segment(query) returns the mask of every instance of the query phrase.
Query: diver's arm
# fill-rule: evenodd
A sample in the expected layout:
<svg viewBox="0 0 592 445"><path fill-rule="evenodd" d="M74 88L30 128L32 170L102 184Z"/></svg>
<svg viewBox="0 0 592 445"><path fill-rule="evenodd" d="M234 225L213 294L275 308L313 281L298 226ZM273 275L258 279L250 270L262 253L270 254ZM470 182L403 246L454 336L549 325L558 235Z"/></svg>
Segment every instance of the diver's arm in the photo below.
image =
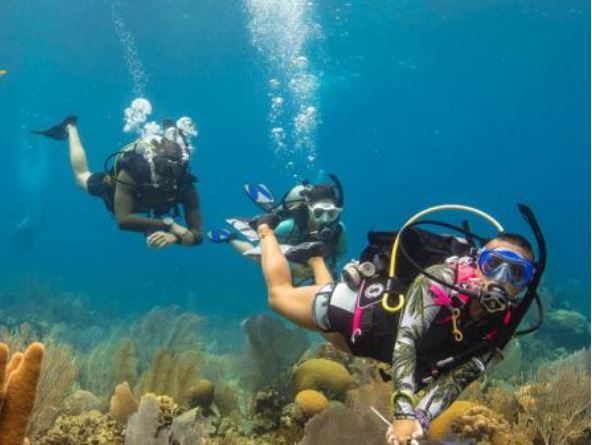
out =
<svg viewBox="0 0 592 445"><path fill-rule="evenodd" d="M168 231L168 226L162 220L143 217L138 216L133 214L134 204L133 190L134 182L130 175L123 170L118 173L115 189L114 206L114 211L118 226L122 230L133 231L137 232L148 233L159 230Z"/></svg>
<svg viewBox="0 0 592 445"><path fill-rule="evenodd" d="M430 290L431 281L421 274L415 280L410 287L406 295L406 303L399 322L393 356L393 382L395 390L393 404L395 419L416 418L413 401L417 387L415 375L417 363L417 346L429 328L440 308L432 304L432 298ZM432 269L430 272L435 273Z"/></svg>
<svg viewBox="0 0 592 445"><path fill-rule="evenodd" d="M203 240L203 229L202 220L199 202L199 197L195 187L191 186L185 193L182 200L187 228L192 235L189 237L181 237L181 244L187 246L200 244Z"/></svg>
<svg viewBox="0 0 592 445"><path fill-rule="evenodd" d="M465 388L472 382L481 376L485 370L485 355L479 357L475 357L469 361L452 369L452 370L436 379L426 390L425 394L416 406L416 412L421 419L424 428L429 425L429 422L441 414L451 403L455 401Z"/></svg>

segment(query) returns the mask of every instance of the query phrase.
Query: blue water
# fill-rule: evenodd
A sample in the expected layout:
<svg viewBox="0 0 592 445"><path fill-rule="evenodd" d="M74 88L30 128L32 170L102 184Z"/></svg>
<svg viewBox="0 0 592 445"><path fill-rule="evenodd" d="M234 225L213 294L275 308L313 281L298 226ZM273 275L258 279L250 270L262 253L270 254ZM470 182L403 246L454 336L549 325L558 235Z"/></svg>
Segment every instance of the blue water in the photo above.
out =
<svg viewBox="0 0 592 445"><path fill-rule="evenodd" d="M561 297L586 315L590 309L590 126L590 5L582 0L395 1L312 1L315 36L303 47L318 83L310 101L318 108L317 129L310 134L316 157L312 163L305 160L306 152L275 154L270 138L269 81L274 75L273 61L255 47L246 3L238 0L118 1L126 32L132 35L146 80L143 92L155 107L155 117L191 115L201 127L194 164L206 227L220 227L227 216L252 214L257 210L244 196L240 186L247 181L267 182L279 195L294 182L293 175L315 178L321 170L338 174L346 190L345 222L349 231L350 257L360 252L368 229L395 229L416 211L440 203L466 203L494 214L509 230L528 233L517 211L517 201L532 205L547 236L549 256L546 284L563 289ZM245 315L266 309L265 292L257 266L239 257L231 249L207 243L197 248L150 252L139 235L119 231L99 200L89 198L75 187L68 167L66 145L29 136L26 130L46 126L73 112L78 113L81 133L93 170L101 170L104 158L133 137L122 132L124 109L134 97L134 84L112 16L113 1L6 0L0 17L0 68L9 72L0 78L0 118L2 133L0 180L3 202L0 224L0 279L4 288L30 274L57 281L64 288L87 295L94 302L111 304L123 313L166 303L188 304L205 313ZM24 216L36 224L31 246L14 245L14 226ZM281 167L290 159L297 166L291 170Z"/></svg>

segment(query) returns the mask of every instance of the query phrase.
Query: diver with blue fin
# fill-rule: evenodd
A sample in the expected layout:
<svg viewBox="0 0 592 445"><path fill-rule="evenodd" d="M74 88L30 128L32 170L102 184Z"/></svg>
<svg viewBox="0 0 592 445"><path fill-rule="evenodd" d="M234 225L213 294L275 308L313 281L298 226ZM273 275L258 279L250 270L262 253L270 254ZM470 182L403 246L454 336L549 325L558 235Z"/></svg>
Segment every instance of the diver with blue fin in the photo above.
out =
<svg viewBox="0 0 592 445"><path fill-rule="evenodd" d="M347 246L345 227L341 220L343 208L343 187L335 175L328 175L332 183L314 185L307 181L300 183L287 192L277 203L269 189L265 184L245 184L244 190L248 197L266 213L254 219L230 218L226 220L234 229L234 231L226 229L208 231L208 238L215 243L229 243L238 251L244 255L259 260L261 253L258 243L259 239L255 226L263 220L273 224L283 253L293 263L293 270L297 283L313 277L307 264L308 258L320 256L325 258L330 268L335 271L339 261L346 252ZM239 240L239 234L244 238Z"/></svg>
<svg viewBox="0 0 592 445"><path fill-rule="evenodd" d="M190 171L189 135L197 134L192 119L184 117L175 122L171 120L163 121L163 134L146 134L108 157L103 172L90 172L87 157L79 135L76 116L69 116L60 123L46 130L34 130L30 132L55 140L68 140L70 161L74 177L79 187L90 195L102 199L108 211L114 215L120 229L138 232L145 234L148 248L157 250L176 244L184 246L194 246L200 244L203 238L202 220L198 194L195 186L196 178ZM185 226L177 221L184 216Z"/></svg>
<svg viewBox="0 0 592 445"><path fill-rule="evenodd" d="M308 259L316 278L314 285L297 287L293 285L289 264L281 249L271 220L260 220L257 227L261 248L261 265L268 292L268 302L273 310L299 326L322 334L335 346L356 356L374 358L391 368L383 373L383 379L393 381L394 390L391 395L392 421L385 438L390 445L417 445L431 424L461 393L472 382L503 357L502 351L513 337L533 332L542 324L542 305L537 289L545 269L546 245L542 232L533 213L527 206L519 205L519 210L531 229L537 244L537 259L529 241L520 234L506 232L498 221L478 209L457 205L444 205L428 209L413 216L396 232L369 232L369 243L359 258L344 267L341 281L333 281L322 258ZM421 219L440 210L463 210L482 217L495 227L497 233L490 239L470 232L467 226L459 227L445 222ZM538 305L538 320L529 328L518 329L533 301ZM464 234L460 237L427 230L419 226L428 224Z"/></svg>

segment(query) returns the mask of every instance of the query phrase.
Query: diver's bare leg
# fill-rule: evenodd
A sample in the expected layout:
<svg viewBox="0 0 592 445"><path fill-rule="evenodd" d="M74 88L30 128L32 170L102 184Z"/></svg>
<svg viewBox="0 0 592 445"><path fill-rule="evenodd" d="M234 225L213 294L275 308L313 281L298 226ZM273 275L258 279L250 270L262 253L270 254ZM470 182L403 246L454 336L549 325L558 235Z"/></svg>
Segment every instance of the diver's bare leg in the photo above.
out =
<svg viewBox="0 0 592 445"><path fill-rule="evenodd" d="M230 245L241 254L249 250L254 247L252 244L246 241L235 239L234 239L230 241Z"/></svg>
<svg viewBox="0 0 592 445"><path fill-rule="evenodd" d="M314 323L312 315L312 305L315 295L322 286L318 285L295 288L292 284L292 278L289 264L281 250L273 230L263 223L258 229L260 238L262 271L268 288L268 302L272 309L289 320L302 327L312 330L319 331Z"/></svg>
<svg viewBox="0 0 592 445"><path fill-rule="evenodd" d="M334 281L332 276L323 258L321 257L314 257L308 260L308 264L312 270L315 282L315 284L320 285L330 283Z"/></svg>
<svg viewBox="0 0 592 445"><path fill-rule="evenodd" d="M67 125L69 148L70 163L77 185L85 191L88 191L87 186L87 181L91 174L88 167L88 163L86 154L81 142L77 128L72 125Z"/></svg>

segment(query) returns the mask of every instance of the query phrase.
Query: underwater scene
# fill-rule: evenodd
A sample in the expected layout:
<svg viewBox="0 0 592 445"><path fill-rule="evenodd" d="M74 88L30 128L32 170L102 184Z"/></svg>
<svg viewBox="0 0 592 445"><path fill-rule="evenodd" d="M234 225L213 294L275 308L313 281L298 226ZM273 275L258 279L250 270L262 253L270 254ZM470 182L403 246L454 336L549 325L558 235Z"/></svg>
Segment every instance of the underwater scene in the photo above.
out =
<svg viewBox="0 0 592 445"><path fill-rule="evenodd" d="M589 444L591 439L590 261L590 2L580 0L88 0L4 0L0 17L0 127L3 135L0 187L4 192L0 244L0 445L505 445Z"/></svg>

